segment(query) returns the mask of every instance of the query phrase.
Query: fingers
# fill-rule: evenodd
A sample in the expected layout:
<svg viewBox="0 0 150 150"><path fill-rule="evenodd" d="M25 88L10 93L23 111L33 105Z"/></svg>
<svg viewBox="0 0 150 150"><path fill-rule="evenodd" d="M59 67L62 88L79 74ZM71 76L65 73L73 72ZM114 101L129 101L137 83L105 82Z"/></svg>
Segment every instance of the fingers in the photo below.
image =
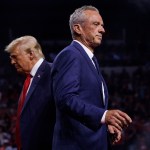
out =
<svg viewBox="0 0 150 150"><path fill-rule="evenodd" d="M108 126L108 130L110 134L109 135L111 139L111 142L113 145L117 143L121 140L121 135L122 135L121 131L114 127L115 126L109 125Z"/></svg>
<svg viewBox="0 0 150 150"><path fill-rule="evenodd" d="M117 110L118 113L121 118L122 116L122 120L127 124L130 124L132 121L132 119L125 113L119 110Z"/></svg>
<svg viewBox="0 0 150 150"><path fill-rule="evenodd" d="M111 125L112 125L117 128L117 129L121 131L122 129L128 127L128 126L132 121L130 117L125 113L119 110L108 110L106 113L105 120L106 124Z"/></svg>
<svg viewBox="0 0 150 150"><path fill-rule="evenodd" d="M128 127L128 126L132 121L132 119L125 113L119 110L109 110L106 112L105 121L107 125L108 123L108 129L110 133L111 142L113 145L117 143L121 140L122 134L122 130L127 127Z"/></svg>
<svg viewBox="0 0 150 150"><path fill-rule="evenodd" d="M114 134L115 133L114 129L112 125L108 125L108 129L109 133Z"/></svg>
<svg viewBox="0 0 150 150"><path fill-rule="evenodd" d="M115 137L113 142L111 143L114 144L118 143L121 139L122 135L121 137L122 133L122 132L116 128L114 127L115 132L114 130L115 133Z"/></svg>
<svg viewBox="0 0 150 150"><path fill-rule="evenodd" d="M122 112L120 115L120 112L115 112L114 115L116 115L112 117L116 120L116 122L121 128L125 128L128 127L129 123L129 122L126 118L126 116L123 116Z"/></svg>

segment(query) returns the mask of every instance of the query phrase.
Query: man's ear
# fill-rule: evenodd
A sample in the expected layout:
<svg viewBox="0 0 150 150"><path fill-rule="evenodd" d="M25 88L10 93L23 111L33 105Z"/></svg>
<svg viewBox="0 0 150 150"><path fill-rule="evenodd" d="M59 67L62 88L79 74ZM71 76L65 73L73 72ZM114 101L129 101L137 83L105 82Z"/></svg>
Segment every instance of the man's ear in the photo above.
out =
<svg viewBox="0 0 150 150"><path fill-rule="evenodd" d="M30 51L29 54L30 59L33 60L35 56L35 55L34 51Z"/></svg>
<svg viewBox="0 0 150 150"><path fill-rule="evenodd" d="M82 28L80 24L74 24L73 28L75 33L79 34L79 36L82 32Z"/></svg>

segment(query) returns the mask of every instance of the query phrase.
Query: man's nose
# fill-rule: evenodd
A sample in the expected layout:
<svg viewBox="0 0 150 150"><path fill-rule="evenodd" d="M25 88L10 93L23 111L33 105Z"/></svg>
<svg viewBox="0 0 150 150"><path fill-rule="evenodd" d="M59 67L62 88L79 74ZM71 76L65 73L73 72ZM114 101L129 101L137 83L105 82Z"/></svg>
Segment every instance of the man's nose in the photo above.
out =
<svg viewBox="0 0 150 150"><path fill-rule="evenodd" d="M103 26L101 26L100 32L104 34L105 32L105 30Z"/></svg>
<svg viewBox="0 0 150 150"><path fill-rule="evenodd" d="M12 60L11 58L11 63L12 65L16 63L13 58Z"/></svg>

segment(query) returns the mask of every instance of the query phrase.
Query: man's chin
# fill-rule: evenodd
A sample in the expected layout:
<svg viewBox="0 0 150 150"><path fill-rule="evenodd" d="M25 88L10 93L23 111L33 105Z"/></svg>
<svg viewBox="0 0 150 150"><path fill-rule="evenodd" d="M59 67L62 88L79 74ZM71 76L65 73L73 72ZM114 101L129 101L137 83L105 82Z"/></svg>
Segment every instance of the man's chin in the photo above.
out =
<svg viewBox="0 0 150 150"><path fill-rule="evenodd" d="M96 42L100 45L102 41L102 39L101 39Z"/></svg>
<svg viewBox="0 0 150 150"><path fill-rule="evenodd" d="M96 42L94 46L95 48L99 46L101 43L101 41L97 41L99 42Z"/></svg>
<svg viewBox="0 0 150 150"><path fill-rule="evenodd" d="M22 70L21 69L17 69L17 72L20 74L24 74Z"/></svg>

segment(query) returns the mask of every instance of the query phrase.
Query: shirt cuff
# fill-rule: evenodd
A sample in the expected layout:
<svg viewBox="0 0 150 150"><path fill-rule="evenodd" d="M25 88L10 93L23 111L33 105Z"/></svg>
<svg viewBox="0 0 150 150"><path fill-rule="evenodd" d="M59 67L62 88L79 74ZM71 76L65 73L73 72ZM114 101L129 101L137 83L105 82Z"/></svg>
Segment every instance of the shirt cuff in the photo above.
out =
<svg viewBox="0 0 150 150"><path fill-rule="evenodd" d="M107 110L106 110L103 115L101 121L102 124L106 123L105 122L105 118Z"/></svg>

